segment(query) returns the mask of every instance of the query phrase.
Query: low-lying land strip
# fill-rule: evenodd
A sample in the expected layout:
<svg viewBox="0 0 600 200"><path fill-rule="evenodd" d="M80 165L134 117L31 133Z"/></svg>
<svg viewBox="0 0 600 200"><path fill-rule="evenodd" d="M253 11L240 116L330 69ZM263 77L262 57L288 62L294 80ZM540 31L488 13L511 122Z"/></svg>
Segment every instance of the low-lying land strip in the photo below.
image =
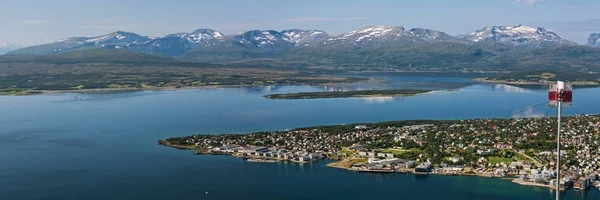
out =
<svg viewBox="0 0 600 200"><path fill-rule="evenodd" d="M569 82L573 85L580 86L595 86L600 85L600 75L591 73L575 72L553 71L525 71L523 72L497 73L492 76L488 77L480 78L475 79L475 80L483 82L497 83L513 85L520 85L525 86L540 85L544 86L545 85L553 84L557 81L564 81Z"/></svg>
<svg viewBox="0 0 600 200"><path fill-rule="evenodd" d="M248 86L279 85L315 85L337 83L351 83L366 80L361 78L353 78L335 77L298 70L286 69L233 66L212 65L193 63L108 63L100 62L62 63L2 62L0 59L0 95L20 95L35 94L62 91L92 91L100 89L107 90L140 90L174 88L194 88L217 87Z"/></svg>
<svg viewBox="0 0 600 200"><path fill-rule="evenodd" d="M429 173L451 175L477 175L487 177L519 177L517 182L521 184L549 186L556 179L554 163L556 156L555 118L534 118L512 119L429 120L415 120L343 125L309 127L273 132L259 132L247 134L197 135L171 138L158 141L163 145L195 150L200 154L224 154L245 158L264 159L305 163L325 158L340 160L327 166L363 172L402 172ZM563 167L560 179L562 185L567 186L588 183L595 181L600 170L600 128L600 115L577 115L563 118L563 149L560 153L563 157Z"/></svg>
<svg viewBox="0 0 600 200"><path fill-rule="evenodd" d="M297 93L279 94L275 94L265 95L264 97L271 99L307 99L330 98L339 98L362 97L386 97L390 96L394 97L401 96L409 96L431 92L430 90L399 89L391 89L387 90L368 90L346 91L338 91L316 92L303 92Z"/></svg>

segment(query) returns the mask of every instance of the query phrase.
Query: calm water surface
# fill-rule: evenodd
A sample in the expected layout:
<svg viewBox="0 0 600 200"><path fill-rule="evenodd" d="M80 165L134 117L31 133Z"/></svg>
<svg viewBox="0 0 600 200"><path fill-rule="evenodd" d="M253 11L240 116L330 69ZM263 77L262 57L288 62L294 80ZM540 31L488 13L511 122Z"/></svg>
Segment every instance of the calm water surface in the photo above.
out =
<svg viewBox="0 0 600 200"><path fill-rule="evenodd" d="M544 106L533 109L525 109L542 102L546 97L545 91L524 89L512 86L471 83L468 77L417 77L404 74L370 75L387 80L387 84L350 84L326 87L290 86L168 91L143 91L139 92L83 94L69 93L33 96L0 96L0 199L186 199L444 199L552 199L554 194L548 189L516 185L504 180L474 177L461 177L364 174L324 167L327 161L310 164L268 164L248 163L239 159L223 156L194 156L190 151L181 151L157 145L157 140L168 137L194 134L241 133L268 130L280 130L305 126L412 119L458 119L480 117L505 117L522 110L518 117L544 116L548 109ZM263 98L264 94L309 91L367 89L376 88L445 88L452 83L465 83L456 91L401 98L367 98L292 100L271 100ZM600 88L575 90L575 107L565 109L565 114L600 113L597 103L600 98ZM564 199L600 199L598 188L583 192L568 191L564 195Z"/></svg>

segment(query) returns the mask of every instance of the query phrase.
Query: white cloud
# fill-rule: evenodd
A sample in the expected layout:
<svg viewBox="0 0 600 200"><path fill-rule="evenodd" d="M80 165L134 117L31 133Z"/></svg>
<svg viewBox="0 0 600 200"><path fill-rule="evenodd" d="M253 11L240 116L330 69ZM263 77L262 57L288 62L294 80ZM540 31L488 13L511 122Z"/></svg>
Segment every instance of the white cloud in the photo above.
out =
<svg viewBox="0 0 600 200"><path fill-rule="evenodd" d="M523 3L527 4L531 6L535 6L538 3L546 2L549 0L515 0L516 3Z"/></svg>
<svg viewBox="0 0 600 200"><path fill-rule="evenodd" d="M263 21L274 22L305 22L324 21L342 21L359 20L363 20L368 19L370 18L362 17L343 17L339 18L335 17L299 17L297 18L289 18L279 19L265 20Z"/></svg>
<svg viewBox="0 0 600 200"><path fill-rule="evenodd" d="M24 24L42 24L47 22L47 20L22 20L24 21L20 21L19 23Z"/></svg>

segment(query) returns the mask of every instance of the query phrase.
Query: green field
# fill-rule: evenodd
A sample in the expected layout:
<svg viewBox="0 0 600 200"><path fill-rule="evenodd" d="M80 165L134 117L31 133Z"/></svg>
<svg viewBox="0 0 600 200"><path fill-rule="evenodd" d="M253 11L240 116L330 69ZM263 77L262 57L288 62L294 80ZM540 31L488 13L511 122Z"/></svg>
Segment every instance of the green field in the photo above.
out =
<svg viewBox="0 0 600 200"><path fill-rule="evenodd" d="M355 153L355 151L348 150L347 148L342 148L344 149L339 152L341 153L345 153L349 155L351 155Z"/></svg>
<svg viewBox="0 0 600 200"><path fill-rule="evenodd" d="M493 164L495 164L502 163L502 162L506 164L509 164L514 160L510 158L497 157L495 156L489 156L491 157L487 157L488 161Z"/></svg>
<svg viewBox="0 0 600 200"><path fill-rule="evenodd" d="M410 152L420 153L423 151L421 150L416 148L412 148L412 149L405 150L395 149L385 149L380 152L385 153L391 153L395 155L401 155L405 153Z"/></svg>

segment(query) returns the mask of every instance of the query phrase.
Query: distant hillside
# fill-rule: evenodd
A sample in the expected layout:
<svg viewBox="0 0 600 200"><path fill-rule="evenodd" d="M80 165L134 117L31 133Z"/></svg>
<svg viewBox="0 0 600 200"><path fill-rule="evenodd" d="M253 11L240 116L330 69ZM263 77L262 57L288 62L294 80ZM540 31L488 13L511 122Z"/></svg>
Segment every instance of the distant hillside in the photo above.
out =
<svg viewBox="0 0 600 200"><path fill-rule="evenodd" d="M31 62L54 63L77 63L100 62L125 63L168 63L181 62L166 56L145 54L131 51L114 49L96 48L90 48L81 50L69 51L54 55L46 55L42 56L30 55L8 55L0 56L0 61L9 62Z"/></svg>
<svg viewBox="0 0 600 200"><path fill-rule="evenodd" d="M600 72L600 49L584 46L556 46L554 47L544 48L525 53L518 55L512 55L499 58L499 60L516 60L515 66L516 66L520 69L534 70L547 69L559 69L563 71L579 71L588 72L586 71L596 72Z"/></svg>

